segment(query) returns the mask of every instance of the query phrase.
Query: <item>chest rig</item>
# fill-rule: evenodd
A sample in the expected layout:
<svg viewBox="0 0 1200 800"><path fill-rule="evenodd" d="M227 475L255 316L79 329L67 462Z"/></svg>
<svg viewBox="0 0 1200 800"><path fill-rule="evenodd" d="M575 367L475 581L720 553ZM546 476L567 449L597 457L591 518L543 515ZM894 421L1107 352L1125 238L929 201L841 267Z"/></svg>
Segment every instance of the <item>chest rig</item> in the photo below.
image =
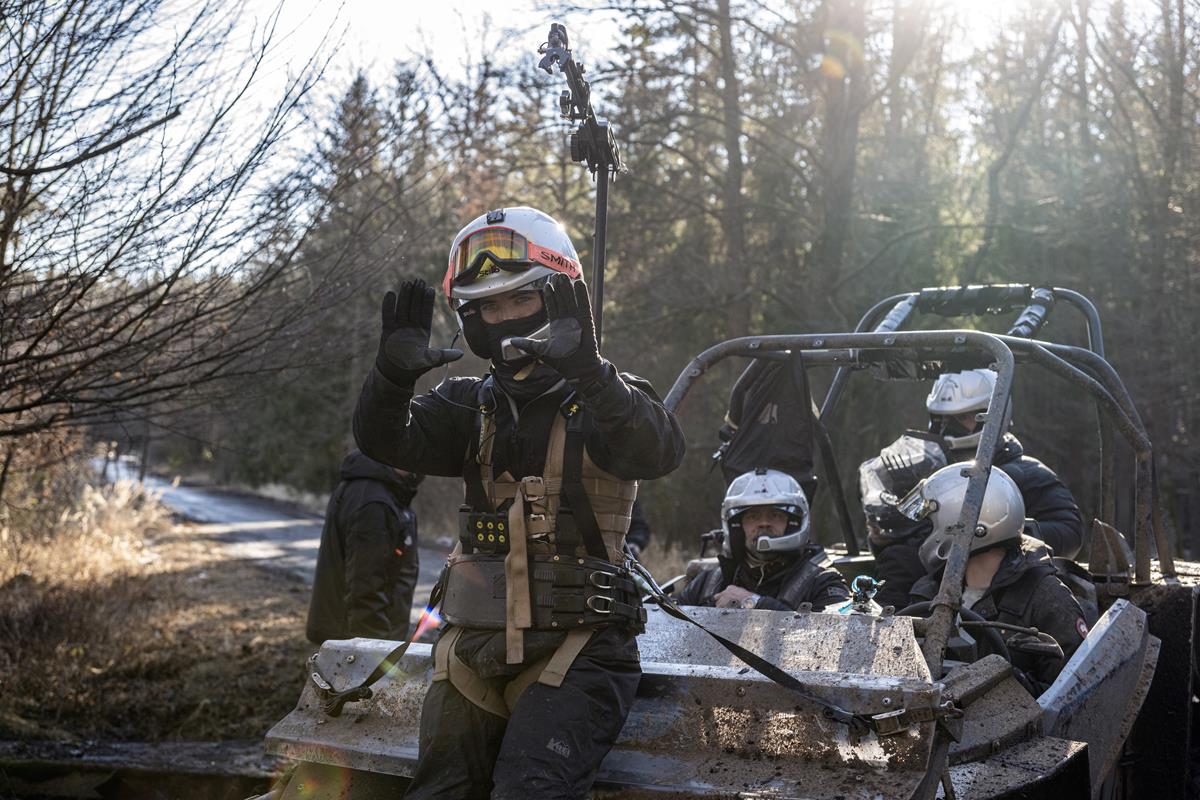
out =
<svg viewBox="0 0 1200 800"><path fill-rule="evenodd" d="M636 583L624 565L623 545L638 482L618 479L596 466L586 452L583 408L572 393L559 407L551 425L542 475L515 478L508 472L494 476L492 452L495 435L495 403L488 378L481 386L475 434L463 467L467 503L463 506L461 540L449 558L441 614L452 626L506 630L506 661L512 665L524 661L524 631L563 631L614 623L642 631L646 617Z"/></svg>

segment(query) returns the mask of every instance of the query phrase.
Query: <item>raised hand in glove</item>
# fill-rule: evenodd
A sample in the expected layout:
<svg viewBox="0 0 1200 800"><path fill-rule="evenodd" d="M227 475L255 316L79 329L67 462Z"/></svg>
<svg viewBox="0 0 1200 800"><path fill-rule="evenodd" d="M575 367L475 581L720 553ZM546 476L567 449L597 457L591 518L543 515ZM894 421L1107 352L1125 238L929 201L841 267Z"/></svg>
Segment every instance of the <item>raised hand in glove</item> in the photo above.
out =
<svg viewBox="0 0 1200 800"><path fill-rule="evenodd" d="M595 378L602 372L602 364L598 351L588 289L582 281L572 282L565 274L557 273L550 278L542 291L548 321L546 338L513 337L511 344L523 352L536 357L570 381L583 381Z"/></svg>
<svg viewBox="0 0 1200 800"><path fill-rule="evenodd" d="M435 298L435 291L420 280L406 280L401 285L398 293L389 291L384 297L381 311L382 329L376 364L380 372L393 383L411 387L422 374L444 364L457 360L464 354L459 349L441 349L429 347Z"/></svg>

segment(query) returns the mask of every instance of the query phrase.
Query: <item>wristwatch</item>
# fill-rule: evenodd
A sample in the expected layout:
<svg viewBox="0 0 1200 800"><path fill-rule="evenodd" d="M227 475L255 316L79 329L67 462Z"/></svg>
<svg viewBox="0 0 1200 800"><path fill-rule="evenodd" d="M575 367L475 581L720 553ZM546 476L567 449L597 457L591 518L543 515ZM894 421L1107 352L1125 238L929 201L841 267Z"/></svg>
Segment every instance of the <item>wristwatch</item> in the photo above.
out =
<svg viewBox="0 0 1200 800"><path fill-rule="evenodd" d="M740 602L739 607L742 609L754 609L762 597L758 594L751 594Z"/></svg>

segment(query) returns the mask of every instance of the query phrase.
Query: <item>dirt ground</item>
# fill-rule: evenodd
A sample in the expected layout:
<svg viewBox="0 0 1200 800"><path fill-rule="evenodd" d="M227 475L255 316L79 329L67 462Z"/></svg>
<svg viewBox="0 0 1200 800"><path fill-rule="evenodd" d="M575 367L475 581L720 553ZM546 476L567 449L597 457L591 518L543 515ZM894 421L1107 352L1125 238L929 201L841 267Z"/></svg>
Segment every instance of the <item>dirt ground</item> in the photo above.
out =
<svg viewBox="0 0 1200 800"><path fill-rule="evenodd" d="M256 739L293 707L304 681L303 662L315 649L302 636L309 592L301 579L243 562L217 559L211 542L189 535L189 525L179 523L139 535L137 559L82 579L23 572L5 580L0 591L0 740L115 740L136 741ZM90 560L108 558L103 548L92 542Z"/></svg>

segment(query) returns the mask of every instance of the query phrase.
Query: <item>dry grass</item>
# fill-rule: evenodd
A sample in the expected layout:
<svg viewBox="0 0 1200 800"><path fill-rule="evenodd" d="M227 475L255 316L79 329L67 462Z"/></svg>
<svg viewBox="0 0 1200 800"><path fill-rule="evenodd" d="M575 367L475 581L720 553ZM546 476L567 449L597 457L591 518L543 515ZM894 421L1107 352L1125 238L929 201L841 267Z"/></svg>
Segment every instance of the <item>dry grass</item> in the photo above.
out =
<svg viewBox="0 0 1200 800"><path fill-rule="evenodd" d="M0 737L24 739L119 739L134 740L255 738L293 706L303 681L301 664L311 649L302 636L307 591L300 580L267 572L253 565L216 559L209 543L189 536L187 526L174 526L165 508L131 483L108 488L84 487L76 502L50 519L42 510L40 531L21 527L33 523L35 514L10 514L0 533L4 556L0 565Z"/></svg>

